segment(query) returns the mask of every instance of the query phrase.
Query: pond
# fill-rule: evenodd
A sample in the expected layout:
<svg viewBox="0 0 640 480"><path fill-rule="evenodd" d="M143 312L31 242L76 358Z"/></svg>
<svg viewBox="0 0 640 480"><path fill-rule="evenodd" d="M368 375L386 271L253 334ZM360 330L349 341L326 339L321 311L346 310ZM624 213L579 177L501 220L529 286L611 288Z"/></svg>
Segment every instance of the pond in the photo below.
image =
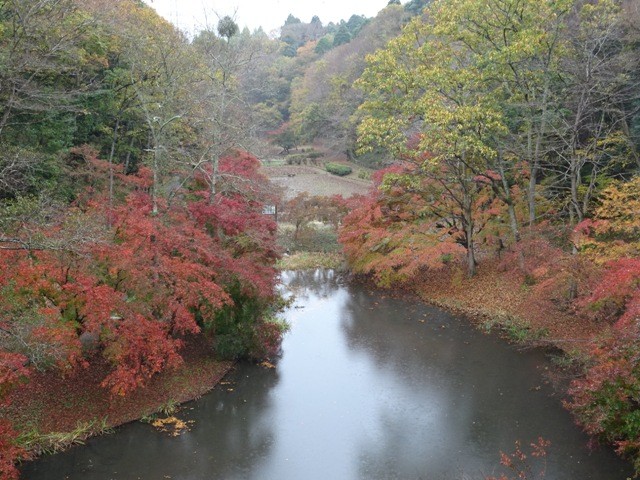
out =
<svg viewBox="0 0 640 480"><path fill-rule="evenodd" d="M291 326L275 369L242 363L211 393L185 406L176 416L191 423L190 431L176 437L157 432L152 426L137 422L118 429L115 434L93 439L64 453L42 458L23 467L23 478L30 480L58 479L99 480L159 479L190 480L210 479L301 480L372 480L385 479L462 480L479 479L499 472L500 451L512 452L518 439L526 446L541 436L552 443L545 458L534 464L534 471L545 467L547 480L623 480L631 476L631 469L608 449L589 450L587 437L577 428L546 380L550 363L542 351L521 351L492 335L483 334L463 319L410 299L393 298L358 283L351 283L329 270L283 273L283 288L295 295L295 302L285 315Z"/></svg>

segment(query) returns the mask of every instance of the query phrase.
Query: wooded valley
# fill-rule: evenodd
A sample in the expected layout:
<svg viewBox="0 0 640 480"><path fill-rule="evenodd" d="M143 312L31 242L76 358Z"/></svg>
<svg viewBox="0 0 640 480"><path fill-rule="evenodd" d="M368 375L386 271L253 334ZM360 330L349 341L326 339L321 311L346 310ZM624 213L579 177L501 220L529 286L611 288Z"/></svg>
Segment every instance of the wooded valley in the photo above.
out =
<svg viewBox="0 0 640 480"><path fill-rule="evenodd" d="M350 270L382 287L411 288L428 285L435 271L447 280L446 289L477 292L481 306L492 301L484 292L488 270L532 302L509 311L510 328L520 309L570 319L559 327L566 339L546 324L545 344L563 348L577 374L565 403L585 430L640 465L640 3L631 0L393 0L373 18L354 15L345 22L324 24L316 15L308 23L289 14L276 37L239 28L235 18L220 17L208 28L192 34L182 33L140 0L1 0L0 13L0 478L18 478L15 463L39 450L31 441L44 432L11 418L11 400L35 378L96 374L108 398L127 397L160 373L184 363L184 349L197 345L217 359L265 359L276 354L285 328L276 316L284 301L278 296L276 262L285 249L270 207L292 226L295 241L313 219L334 227ZM268 163L317 168L372 184L368 194L336 196L288 195L268 178ZM567 348L567 338L580 340Z"/></svg>

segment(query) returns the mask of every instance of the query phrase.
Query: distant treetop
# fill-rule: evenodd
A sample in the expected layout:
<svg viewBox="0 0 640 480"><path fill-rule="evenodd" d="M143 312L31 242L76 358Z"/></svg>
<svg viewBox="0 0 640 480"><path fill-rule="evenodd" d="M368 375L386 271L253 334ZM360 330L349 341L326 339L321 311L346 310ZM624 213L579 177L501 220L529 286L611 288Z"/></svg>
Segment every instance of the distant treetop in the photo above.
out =
<svg viewBox="0 0 640 480"><path fill-rule="evenodd" d="M238 33L239 29L238 25L235 22L232 18L228 16L223 16L219 21L217 26L217 30L220 36L224 37L228 40L234 35Z"/></svg>
<svg viewBox="0 0 640 480"><path fill-rule="evenodd" d="M288 25L301 23L301 20L291 14L289 14L284 24L285 26Z"/></svg>
<svg viewBox="0 0 640 480"><path fill-rule="evenodd" d="M411 0L404 5L404 10L414 16L419 15L423 12L425 7L432 1L430 0ZM397 3L393 0L388 3L390 4Z"/></svg>

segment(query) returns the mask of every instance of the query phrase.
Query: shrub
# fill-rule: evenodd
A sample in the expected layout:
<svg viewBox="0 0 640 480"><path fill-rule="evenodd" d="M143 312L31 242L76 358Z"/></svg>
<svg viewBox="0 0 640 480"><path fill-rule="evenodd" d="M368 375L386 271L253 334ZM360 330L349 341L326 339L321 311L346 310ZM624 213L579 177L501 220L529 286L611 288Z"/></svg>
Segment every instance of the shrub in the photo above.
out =
<svg viewBox="0 0 640 480"><path fill-rule="evenodd" d="M315 163L314 161L320 158L325 155L323 153L312 150L303 150L299 153L291 154L287 155L286 160L287 165L300 165L306 163L306 162Z"/></svg>
<svg viewBox="0 0 640 480"><path fill-rule="evenodd" d="M291 154L286 157L286 161L287 165L300 165L306 160L307 156L307 155L303 153L300 153L296 154Z"/></svg>
<svg viewBox="0 0 640 480"><path fill-rule="evenodd" d="M340 176L344 176L348 175L352 172L352 168L346 165L341 164L337 163L325 163L325 169L330 173Z"/></svg>
<svg viewBox="0 0 640 480"><path fill-rule="evenodd" d="M274 320L273 313L273 305L269 305L255 295L238 281L233 281L226 289L233 302L222 307L215 314L213 319L204 321L204 328L212 339L217 354L220 358L227 359L249 358L258 359L276 354L284 331L283 325Z"/></svg>
<svg viewBox="0 0 640 480"><path fill-rule="evenodd" d="M620 328L615 329L613 337L596 346L592 352L593 358L585 376L574 381L570 390L571 400L565 404L575 414L578 421L588 433L601 440L612 443L616 446L618 452L631 458L637 473L640 473L640 412L638 405L640 386L640 347L639 330L637 325L625 325Z"/></svg>

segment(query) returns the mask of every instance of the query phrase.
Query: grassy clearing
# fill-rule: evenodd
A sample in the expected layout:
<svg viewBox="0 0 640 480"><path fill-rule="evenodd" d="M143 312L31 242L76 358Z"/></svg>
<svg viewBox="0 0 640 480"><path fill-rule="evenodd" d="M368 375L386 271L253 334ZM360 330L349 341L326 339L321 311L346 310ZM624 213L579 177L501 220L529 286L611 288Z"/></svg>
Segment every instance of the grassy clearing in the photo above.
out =
<svg viewBox="0 0 640 480"><path fill-rule="evenodd" d="M270 162L262 167L262 172L269 177L271 181L286 189L286 198L290 199L303 192L307 192L311 195L328 196L340 194L346 198L358 194L367 194L371 185L371 180L358 178L356 172L346 177L337 177L318 167L286 165L279 166Z"/></svg>
<svg viewBox="0 0 640 480"><path fill-rule="evenodd" d="M268 159L262 159L261 162L264 167L271 167L282 166L286 165L286 160L283 158L270 158Z"/></svg>

